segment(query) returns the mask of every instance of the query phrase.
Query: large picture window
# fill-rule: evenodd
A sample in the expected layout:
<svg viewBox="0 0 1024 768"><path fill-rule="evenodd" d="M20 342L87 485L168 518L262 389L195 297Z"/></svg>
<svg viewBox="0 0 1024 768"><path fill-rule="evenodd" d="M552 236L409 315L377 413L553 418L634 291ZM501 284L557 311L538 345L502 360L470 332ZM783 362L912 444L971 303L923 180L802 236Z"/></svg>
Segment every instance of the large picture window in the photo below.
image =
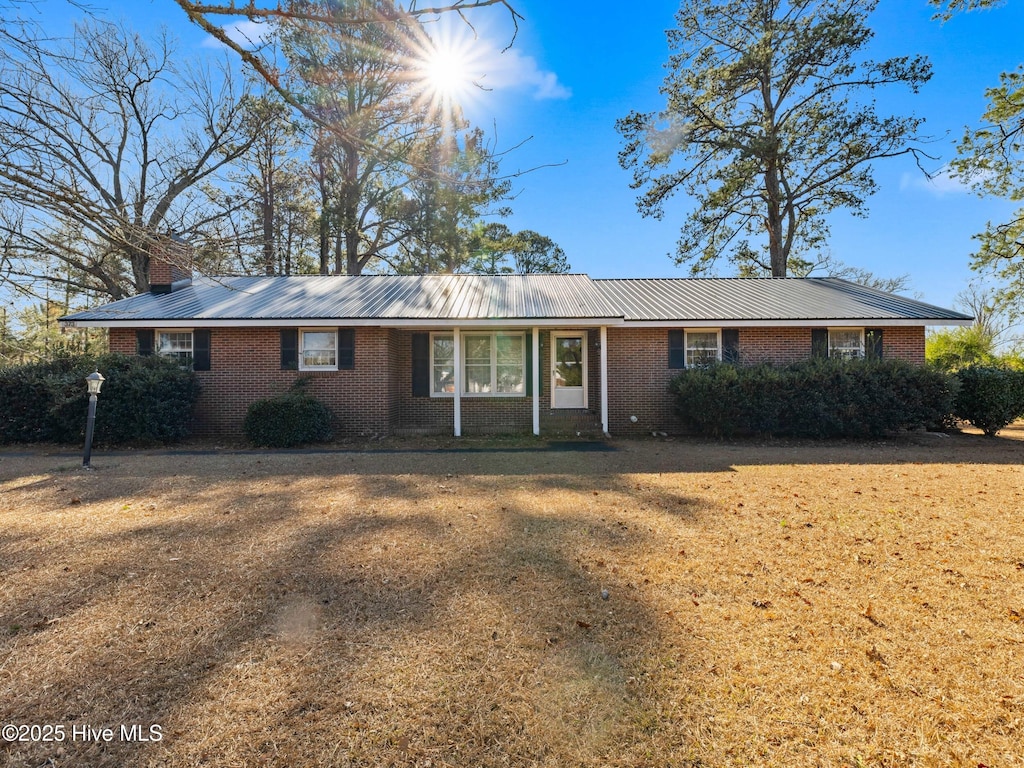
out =
<svg viewBox="0 0 1024 768"><path fill-rule="evenodd" d="M461 338L463 396L511 396L524 395L526 382L525 359L526 342L524 334L494 333L464 333ZM431 396L445 396L455 394L455 354L453 334L436 333L432 335L430 367L431 371Z"/></svg>

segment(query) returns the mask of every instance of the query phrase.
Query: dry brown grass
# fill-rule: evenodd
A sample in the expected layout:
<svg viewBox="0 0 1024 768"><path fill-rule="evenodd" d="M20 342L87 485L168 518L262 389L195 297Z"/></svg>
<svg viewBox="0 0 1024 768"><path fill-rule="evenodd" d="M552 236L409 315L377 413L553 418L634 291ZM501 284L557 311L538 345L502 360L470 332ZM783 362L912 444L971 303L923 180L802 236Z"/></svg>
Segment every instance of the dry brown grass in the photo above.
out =
<svg viewBox="0 0 1024 768"><path fill-rule="evenodd" d="M523 451L174 455L147 453L94 456L95 472L80 471L74 456L0 454L0 723L116 726L160 724L160 743L0 743L0 764L12 766L809 766L1024 766L1024 439L1020 428L994 440L968 435L925 442L854 444L625 442L609 453Z"/></svg>

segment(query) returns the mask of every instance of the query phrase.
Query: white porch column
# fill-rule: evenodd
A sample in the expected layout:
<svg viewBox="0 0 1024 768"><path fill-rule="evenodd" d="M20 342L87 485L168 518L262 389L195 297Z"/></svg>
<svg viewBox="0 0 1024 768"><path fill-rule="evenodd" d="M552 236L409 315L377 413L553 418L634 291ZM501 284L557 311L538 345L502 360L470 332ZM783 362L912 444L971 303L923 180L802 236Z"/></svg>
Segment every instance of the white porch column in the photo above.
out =
<svg viewBox="0 0 1024 768"><path fill-rule="evenodd" d="M539 327L532 327L532 370L528 373L532 378L533 403L532 404L533 434L539 436L540 434L540 409L541 389L540 368L539 331Z"/></svg>
<svg viewBox="0 0 1024 768"><path fill-rule="evenodd" d="M607 337L607 326L600 326L600 391L602 432L607 436L609 433L608 392L608 360Z"/></svg>
<svg viewBox="0 0 1024 768"><path fill-rule="evenodd" d="M460 329L454 327L453 332L454 356L454 396L453 400L454 414L454 436L461 437L462 426L461 425L461 394L463 387L463 382L462 359Z"/></svg>

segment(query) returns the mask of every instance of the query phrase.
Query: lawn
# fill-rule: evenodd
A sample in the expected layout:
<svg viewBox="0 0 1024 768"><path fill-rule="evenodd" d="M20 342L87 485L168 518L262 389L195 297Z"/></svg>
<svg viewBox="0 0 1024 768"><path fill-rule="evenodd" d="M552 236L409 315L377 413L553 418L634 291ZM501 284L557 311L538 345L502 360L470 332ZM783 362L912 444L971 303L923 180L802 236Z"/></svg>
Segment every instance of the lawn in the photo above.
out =
<svg viewBox="0 0 1024 768"><path fill-rule="evenodd" d="M0 724L14 724L29 741L0 740L0 765L9 766L612 766L1022 766L1024 753L1024 429L993 439L970 435L845 444L673 441L614 442L610 451L538 450L524 444L465 442L472 450L389 450L306 453L94 453L92 472L82 471L75 455L0 452Z"/></svg>

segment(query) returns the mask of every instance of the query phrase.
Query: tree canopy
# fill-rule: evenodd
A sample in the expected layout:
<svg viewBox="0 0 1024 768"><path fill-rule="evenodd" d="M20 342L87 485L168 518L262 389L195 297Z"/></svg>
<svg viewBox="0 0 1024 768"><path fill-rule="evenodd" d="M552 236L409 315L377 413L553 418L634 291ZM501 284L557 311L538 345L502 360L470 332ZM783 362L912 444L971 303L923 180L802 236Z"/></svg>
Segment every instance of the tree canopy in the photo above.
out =
<svg viewBox="0 0 1024 768"><path fill-rule="evenodd" d="M248 152L256 128L246 92L227 72L184 66L174 60L174 43L164 34L150 41L122 27L98 20L77 25L70 41L46 41L26 28L0 28L0 173L0 231L3 237L3 273L23 285L40 280L117 299L149 287L149 254L157 238L171 231L198 234L223 214L207 205L208 191L220 172Z"/></svg>
<svg viewBox="0 0 1024 768"><path fill-rule="evenodd" d="M331 37L346 36L358 37L367 27L400 29L418 25L422 19L435 18L443 14L457 14L467 25L471 24L469 12L495 6L505 9L515 26L521 17L508 0L441 0L437 3L421 6L417 1L376 3L363 0L325 0L321 2L306 0L249 0L245 3L227 2L196 2L192 0L174 0L192 22L234 52L286 102L307 120L343 137L355 138L348 130L349 126L326 119L323 114L308 104L301 91L293 90L282 76L275 50L235 39L223 25L229 20L246 20L275 27L285 24L301 26L311 35Z"/></svg>
<svg viewBox="0 0 1024 768"><path fill-rule="evenodd" d="M958 145L958 155L950 164L952 174L983 196L990 195L1016 201L1024 201L1024 65L1018 65L1016 69L1001 73L998 84L986 90L987 105L978 126L966 130ZM972 268L993 274L1003 282L997 297L1012 314L1024 316L1024 207L1005 222L989 222L985 230L976 236L981 246L972 258ZM998 7L1004 4L1002 0L932 0L932 4L940 9L940 17L947 20L956 12Z"/></svg>
<svg viewBox="0 0 1024 768"><path fill-rule="evenodd" d="M659 112L633 112L616 124L625 141L619 164L634 172L633 188L643 190L637 205L643 215L664 218L668 201L679 192L693 198L693 208L684 220L675 259L696 274L710 272L723 257L739 268L779 276L814 263L829 234L827 216L838 208L866 216L866 200L875 190L871 162L882 158L919 153L921 118L878 114L872 101L857 98L878 88L900 84L915 93L932 75L926 57L908 56L873 62L863 54L873 35L866 22L877 0L683 0L668 38L672 52L662 90L667 105Z"/></svg>

